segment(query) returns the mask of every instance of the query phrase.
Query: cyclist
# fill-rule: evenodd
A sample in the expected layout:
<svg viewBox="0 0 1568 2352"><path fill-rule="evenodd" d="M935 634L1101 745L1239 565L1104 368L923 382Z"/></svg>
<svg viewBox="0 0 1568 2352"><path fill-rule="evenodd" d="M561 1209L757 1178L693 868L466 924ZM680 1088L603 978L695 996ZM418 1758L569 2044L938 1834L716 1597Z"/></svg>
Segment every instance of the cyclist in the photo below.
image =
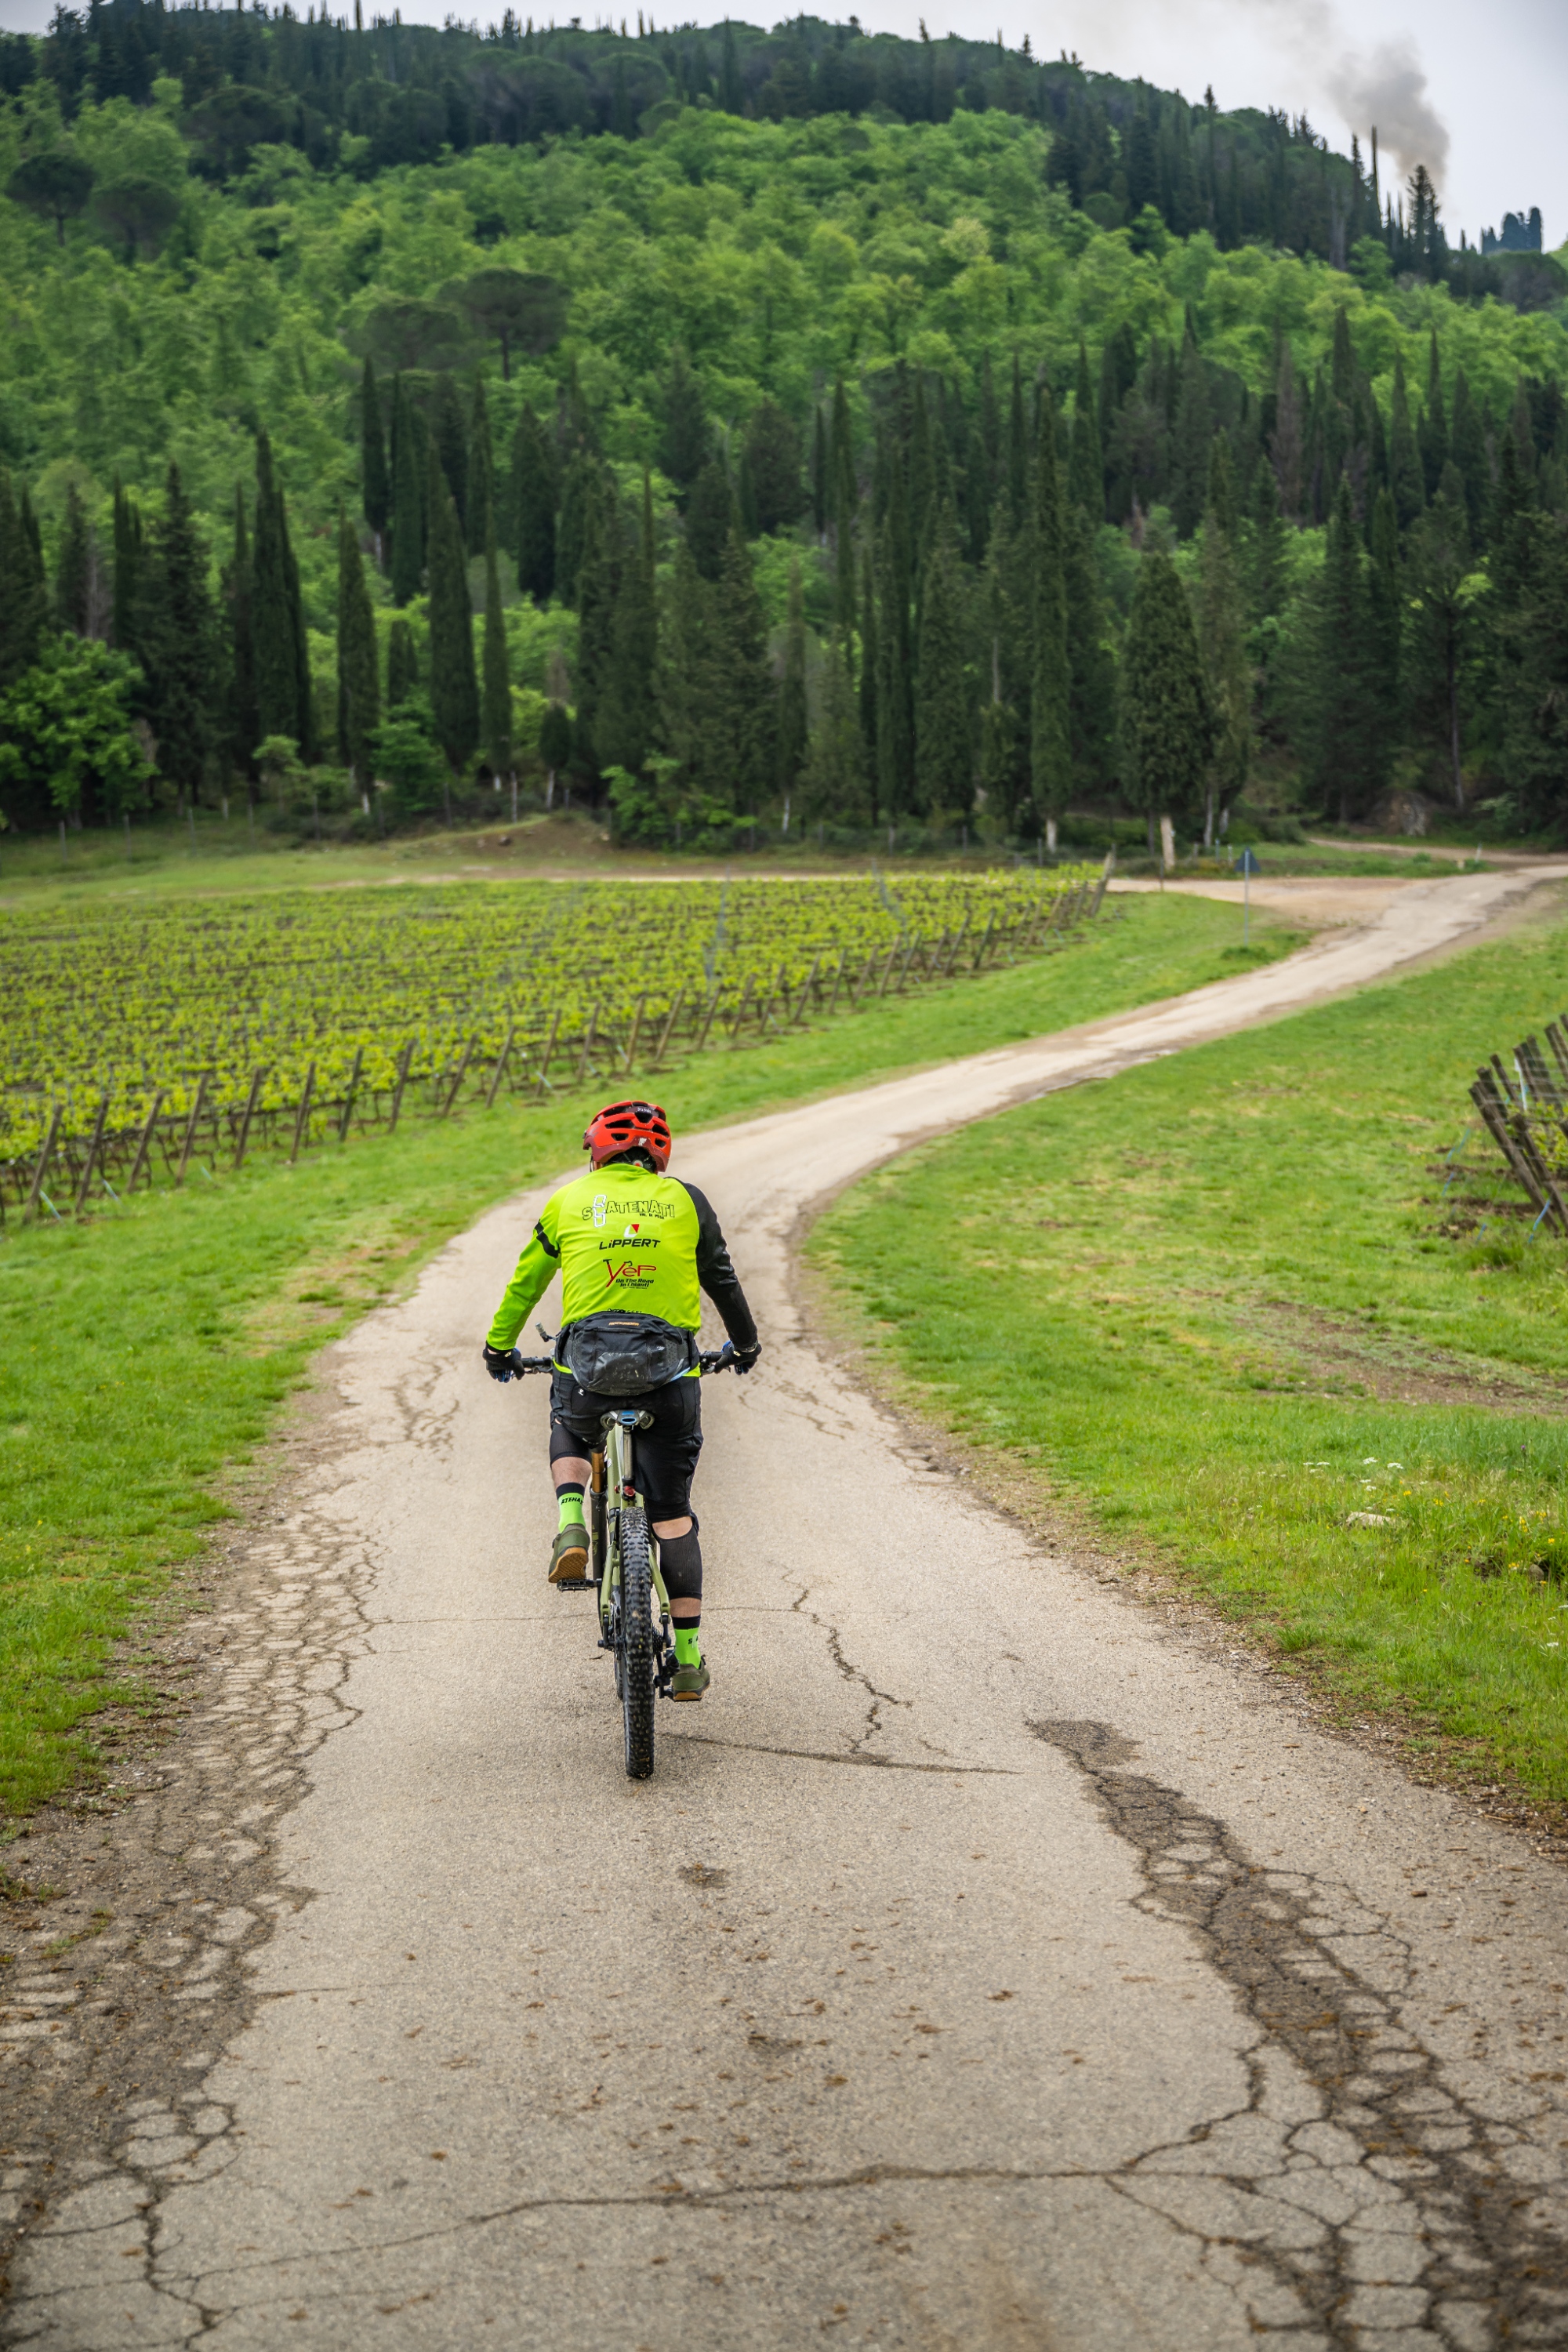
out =
<svg viewBox="0 0 1568 2352"><path fill-rule="evenodd" d="M701 1445L697 1339L702 1291L713 1301L733 1342L737 1370L747 1372L762 1353L754 1324L713 1210L700 1191L666 1174L673 1139L663 1108L642 1101L622 1101L601 1109L584 1133L590 1171L559 1189L545 1204L490 1327L483 1359L493 1379L505 1382L520 1369L516 1336L558 1270L563 1281L563 1322L554 1345L550 1454L560 1518L547 1573L557 1587L584 1578L589 1555L584 1501L603 1414L635 1400L653 1419L636 1442L638 1475L670 1603L677 1662L670 1696L698 1701L711 1681L699 1637L702 1574L698 1520L689 1509L689 1487Z"/></svg>

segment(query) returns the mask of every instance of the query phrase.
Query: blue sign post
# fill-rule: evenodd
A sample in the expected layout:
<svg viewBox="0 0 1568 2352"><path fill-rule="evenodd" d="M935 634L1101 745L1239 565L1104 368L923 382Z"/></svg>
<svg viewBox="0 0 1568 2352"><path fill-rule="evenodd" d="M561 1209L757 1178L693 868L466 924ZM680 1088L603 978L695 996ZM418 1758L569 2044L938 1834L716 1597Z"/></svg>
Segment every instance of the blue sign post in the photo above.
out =
<svg viewBox="0 0 1568 2352"><path fill-rule="evenodd" d="M1244 881L1244 946L1249 942L1249 887L1251 874L1261 871L1259 864L1250 847L1244 847L1237 862L1237 868L1242 875Z"/></svg>

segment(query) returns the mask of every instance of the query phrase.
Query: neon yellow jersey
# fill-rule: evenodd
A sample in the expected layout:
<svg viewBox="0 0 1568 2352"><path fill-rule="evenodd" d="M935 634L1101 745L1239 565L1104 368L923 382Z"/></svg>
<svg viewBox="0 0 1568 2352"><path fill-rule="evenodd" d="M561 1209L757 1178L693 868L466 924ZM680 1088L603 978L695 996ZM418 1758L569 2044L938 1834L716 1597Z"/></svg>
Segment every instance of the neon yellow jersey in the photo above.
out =
<svg viewBox="0 0 1568 2352"><path fill-rule="evenodd" d="M627 1311L654 1316L681 1330L696 1331L700 1322L702 1292L711 1297L736 1344L750 1345L756 1330L712 1210L702 1193L678 1180L621 1162L588 1171L558 1190L545 1205L487 1335L491 1347L510 1349L558 1269L563 1282L563 1329L599 1312Z"/></svg>

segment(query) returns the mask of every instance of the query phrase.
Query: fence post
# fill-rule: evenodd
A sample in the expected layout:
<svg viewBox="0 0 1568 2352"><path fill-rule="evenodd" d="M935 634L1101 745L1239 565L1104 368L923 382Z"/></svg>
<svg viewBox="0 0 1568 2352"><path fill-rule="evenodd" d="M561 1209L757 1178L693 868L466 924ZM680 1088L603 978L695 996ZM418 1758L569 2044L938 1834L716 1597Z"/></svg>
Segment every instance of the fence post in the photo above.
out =
<svg viewBox="0 0 1568 2352"><path fill-rule="evenodd" d="M297 1159L304 1134L311 1103L315 1076L315 1064L313 1060L309 1066L296 1120L289 1163L293 1166Z"/></svg>
<svg viewBox="0 0 1568 2352"><path fill-rule="evenodd" d="M100 1101L90 1139L85 1166L74 1205L73 1213L79 1216L85 1204L94 1168L101 1144L110 1105L110 1097L106 1095Z"/></svg>
<svg viewBox="0 0 1568 2352"><path fill-rule="evenodd" d="M389 1134L395 1132L398 1121L403 1096L406 1083L415 1043L411 1040L405 1045L399 1058L396 1072L389 1125Z"/></svg>
<svg viewBox="0 0 1568 2352"><path fill-rule="evenodd" d="M638 998L629 1038L626 1048L622 1066L624 1072L629 1073L639 1044L647 1001L646 992Z"/></svg>
<svg viewBox="0 0 1568 2352"><path fill-rule="evenodd" d="M63 1114L63 1106L57 1104L53 1109L48 1129L33 1177L23 1215L23 1223L26 1223L36 1213L46 1171L54 1151Z"/></svg>
<svg viewBox="0 0 1568 2352"><path fill-rule="evenodd" d="M465 1076L477 1041L477 1032L467 1043L449 1092L447 1096L439 1116L445 1118L453 1108Z"/></svg>
<svg viewBox="0 0 1568 2352"><path fill-rule="evenodd" d="M241 1167L247 1146L250 1129L264 1076L262 1068L258 1066L253 1074L240 1125L233 1164L236 1171Z"/></svg>
<svg viewBox="0 0 1568 2352"><path fill-rule="evenodd" d="M660 1030L657 1045L649 1066L651 1071L657 1072L660 1067L665 1051L685 998L686 991L684 983L673 1000Z"/></svg>
<svg viewBox="0 0 1568 2352"><path fill-rule="evenodd" d="M1115 871L1116 853L1113 845L1107 855L1089 913L1090 920L1097 917L1109 882Z"/></svg>
<svg viewBox="0 0 1568 2352"><path fill-rule="evenodd" d="M716 985L712 991L701 1022L693 1049L694 1053L700 1053L705 1048L718 1007L720 992Z"/></svg>
<svg viewBox="0 0 1568 2352"><path fill-rule="evenodd" d="M194 1142L196 1127L205 1103L209 1074L204 1071L200 1076L196 1093L187 1122L175 1183L177 1188L183 1184Z"/></svg>
<svg viewBox="0 0 1568 2352"><path fill-rule="evenodd" d="M593 1008L584 1030L577 1079L579 1087L584 1084L587 1076L591 1051L595 1040L600 1006L596 1002Z"/></svg>
<svg viewBox="0 0 1568 2352"><path fill-rule="evenodd" d="M831 1017L835 1010L847 967L847 951L841 949L826 1012L826 1017Z"/></svg>
<svg viewBox="0 0 1568 2352"><path fill-rule="evenodd" d="M552 1014L550 1027L541 1059L535 1090L535 1100L542 1099L547 1082L547 1071L552 1055L562 1013L558 1006Z"/></svg>
<svg viewBox="0 0 1568 2352"><path fill-rule="evenodd" d="M162 1087L154 1092L152 1107L143 1126L126 1189L128 1195L133 1192L143 1166L147 1160L164 1092ZM149 1185L152 1180L149 1171Z"/></svg>
<svg viewBox="0 0 1568 2352"><path fill-rule="evenodd" d="M820 950L814 959L814 962L799 993L791 1025L797 1026L804 1021L806 1011L813 1000L813 995L821 958Z"/></svg>
<svg viewBox="0 0 1568 2352"><path fill-rule="evenodd" d="M511 1024L509 1028L500 1055L498 1060L490 1086L487 1093L485 1106L487 1109L493 1108L511 1052L515 1035L515 1024Z"/></svg>
<svg viewBox="0 0 1568 2352"><path fill-rule="evenodd" d="M345 1143L358 1087L363 1064L363 1047L357 1047L339 1125L338 1139L341 1147Z"/></svg>
<svg viewBox="0 0 1568 2352"><path fill-rule="evenodd" d="M731 1034L731 1050L734 1049L739 1041L740 1034L752 990L752 974L748 971L743 986L742 994Z"/></svg>

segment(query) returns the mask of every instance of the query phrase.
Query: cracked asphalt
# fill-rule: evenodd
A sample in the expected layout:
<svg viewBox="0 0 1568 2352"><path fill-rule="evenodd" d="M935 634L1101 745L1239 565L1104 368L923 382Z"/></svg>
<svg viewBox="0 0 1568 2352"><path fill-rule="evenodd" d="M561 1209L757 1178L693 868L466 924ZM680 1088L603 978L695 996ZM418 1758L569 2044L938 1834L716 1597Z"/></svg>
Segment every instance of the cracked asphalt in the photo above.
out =
<svg viewBox="0 0 1568 2352"><path fill-rule="evenodd" d="M209 2340L220 2347L785 2347L817 2342L1194 2352L1274 2338L1302 2352L1458 2352L1568 2341L1568 1883L1521 1838L1320 1729L1288 1682L1205 1643L993 1509L849 1377L805 1327L792 1279L793 1245L815 1202L920 1135L1357 983L1464 934L1542 878L1527 873L1412 886L1371 925L1179 1003L698 1139L677 1160L719 1207L768 1343L756 1376L711 1383L700 1484L713 1688L700 1709L660 1709L657 1778L629 1784L589 1598L546 1590L545 1384L497 1390L480 1370L478 1341L542 1195L492 1212L324 1360L324 1393L268 1507L233 1537L209 1606L179 1632L200 1676L186 1727L119 1809L41 1832L32 1852L68 1890L21 1949L0 2029L14 2246L4 2340L75 2352ZM109 1880L132 1891L107 1923L91 1912Z"/></svg>

